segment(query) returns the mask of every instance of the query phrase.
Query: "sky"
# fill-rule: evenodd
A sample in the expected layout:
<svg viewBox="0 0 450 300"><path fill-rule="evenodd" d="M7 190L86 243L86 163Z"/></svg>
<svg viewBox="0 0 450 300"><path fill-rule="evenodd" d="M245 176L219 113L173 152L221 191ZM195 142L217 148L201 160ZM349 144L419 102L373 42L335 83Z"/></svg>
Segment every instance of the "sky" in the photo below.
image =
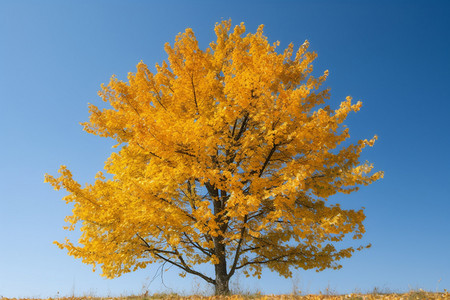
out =
<svg viewBox="0 0 450 300"><path fill-rule="evenodd" d="M352 141L379 136L375 146L363 152L362 158L386 173L383 179L352 194L333 198L349 208L366 207L366 234L361 243L372 243L372 248L356 253L352 258L342 261L343 269L319 272L296 270L290 280L265 271L260 280L237 274L230 285L236 290L269 294L290 294L295 288L307 294L327 290L338 293L365 292L378 288L387 291L404 291L421 288L432 291L450 290L450 164L449 147L450 93L450 1L444 1L105 1L43 1L0 0L0 297L50 297L70 295L92 295L105 296L138 294L148 289L149 293L174 292L188 294L211 291L210 287L193 277L179 278L173 267L165 272L162 280L155 265L110 281L56 247L52 241L61 241L69 234L63 230L65 216L71 214L71 208L61 200L66 192L53 190L44 180L44 173L56 175L60 165L66 164L80 183L91 182L112 151L113 141L86 134L79 123L88 120L88 103L101 104L97 93L102 83L107 83L114 73L121 80L142 61L151 67L167 58L163 48L165 42L173 43L176 35L189 27L193 29L203 50L214 38L214 24L230 18L234 24L245 23L249 32L255 32L259 24L265 24L265 34L271 42L280 41L280 50L292 42L298 47L307 39L311 49L319 54L313 66L318 75L329 69L330 74L324 86L331 88L330 106L335 107L348 95L363 102L362 110L347 119Z"/></svg>

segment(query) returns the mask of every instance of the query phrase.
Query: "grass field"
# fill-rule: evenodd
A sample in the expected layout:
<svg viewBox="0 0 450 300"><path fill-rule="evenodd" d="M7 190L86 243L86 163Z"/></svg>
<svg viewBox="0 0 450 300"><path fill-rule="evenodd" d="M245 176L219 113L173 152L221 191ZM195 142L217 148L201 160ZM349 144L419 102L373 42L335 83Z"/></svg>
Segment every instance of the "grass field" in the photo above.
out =
<svg viewBox="0 0 450 300"><path fill-rule="evenodd" d="M214 296L199 296L195 295L191 296L181 296L174 294L160 294L122 297L95 297L91 296L79 297L66 297L44 298L47 300L53 299L64 300L145 300L155 299L194 300L198 299L207 300L245 300L250 299L273 300L331 300L373 300L377 299L404 300L425 300L450 299L450 294L447 290L443 293L435 293L423 291L409 291L411 292L400 294L395 293L387 294L379 294L375 293L367 294L328 295L257 295L259 294L251 295ZM23 300L27 299L40 300L45 300L42 298L10 298L0 297L1 300L6 300L19 299Z"/></svg>

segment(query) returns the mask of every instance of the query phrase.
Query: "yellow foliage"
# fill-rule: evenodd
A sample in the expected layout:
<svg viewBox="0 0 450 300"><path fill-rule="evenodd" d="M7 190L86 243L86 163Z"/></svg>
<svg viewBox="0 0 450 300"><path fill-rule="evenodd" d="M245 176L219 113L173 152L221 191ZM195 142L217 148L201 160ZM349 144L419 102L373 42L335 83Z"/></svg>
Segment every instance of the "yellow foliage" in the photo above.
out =
<svg viewBox="0 0 450 300"><path fill-rule="evenodd" d="M129 73L126 82L113 77L107 86L103 84L99 96L112 107L102 110L93 105L89 106L90 120L82 125L87 132L116 140L119 146L106 162L104 171L98 173L93 184L80 185L65 166L61 166L59 178L46 175L46 180L56 189L64 188L70 194L63 199L74 204L73 215L65 219L72 230L77 223L82 231L77 244L67 241L57 244L85 263L101 266L104 276L111 278L155 262L170 262L188 273L201 276L194 268L195 264L209 263L224 266L229 280L236 270L243 269L251 275L260 276L263 265L287 277L291 275L291 267L309 269L339 268L338 260L352 255L354 248L337 249L334 244L350 234L359 239L364 232L364 211L345 210L338 205L326 205L327 198L339 192L349 193L382 177L382 172L370 174L373 165L358 161L362 148L373 145L376 137L343 147L338 146L349 138L349 130L342 125L348 114L361 109L361 101L354 104L349 96L336 110L324 105L329 96L329 89L318 90L328 75L328 71L318 78L312 77L312 63L317 55L309 51L307 41L295 52L292 44L279 54L276 49L279 43L269 44L260 26L255 34L246 34L243 23L231 30L231 21L224 21L214 27L218 39L202 51L192 30L188 29L177 37L174 45L165 44L168 60L156 65L156 72L152 72L143 62L138 63L136 73ZM203 279L214 284L215 280L203 274Z"/></svg>

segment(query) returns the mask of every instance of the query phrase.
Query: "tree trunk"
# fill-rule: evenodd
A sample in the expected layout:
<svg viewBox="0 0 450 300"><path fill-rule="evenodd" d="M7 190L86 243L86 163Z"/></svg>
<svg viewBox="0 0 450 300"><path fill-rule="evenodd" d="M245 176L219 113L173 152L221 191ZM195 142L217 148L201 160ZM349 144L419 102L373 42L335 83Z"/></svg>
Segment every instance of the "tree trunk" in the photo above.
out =
<svg viewBox="0 0 450 300"><path fill-rule="evenodd" d="M219 236L214 238L215 250L215 254L218 258L218 262L215 266L215 273L216 277L215 282L215 295L225 295L230 294L229 285L229 278L227 272L227 263L225 253L225 246L223 242L223 237Z"/></svg>
<svg viewBox="0 0 450 300"><path fill-rule="evenodd" d="M227 273L226 247L224 243L223 235L227 228L227 224L222 220L222 216L221 214L224 208L223 198L226 197L226 193L222 192L222 197L219 197L219 190L213 186L209 182L205 184L205 185L210 195L213 199L214 213L216 221L219 226L221 233L217 237L213 237L214 247L214 253L218 260L218 262L215 266L215 295L226 295L230 294L229 285L229 277Z"/></svg>
<svg viewBox="0 0 450 300"><path fill-rule="evenodd" d="M229 280L226 276L222 277L218 276L216 277L215 290L215 295L228 295L230 294L229 285Z"/></svg>

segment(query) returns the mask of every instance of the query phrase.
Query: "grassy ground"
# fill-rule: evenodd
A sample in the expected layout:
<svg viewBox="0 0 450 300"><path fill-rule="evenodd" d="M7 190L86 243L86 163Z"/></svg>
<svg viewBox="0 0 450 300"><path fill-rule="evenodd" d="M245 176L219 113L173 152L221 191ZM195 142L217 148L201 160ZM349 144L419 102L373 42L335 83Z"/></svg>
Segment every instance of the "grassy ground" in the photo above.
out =
<svg viewBox="0 0 450 300"><path fill-rule="evenodd" d="M83 297L69 297L47 298L47 300L53 299L64 300L145 300L155 299L192 300L245 300L250 299L255 300L259 299L264 300L297 300L373 300L379 299L394 300L437 300L450 299L450 294L447 290L443 293L436 293L421 291L412 291L407 293L401 294L391 293L393 294L379 294L375 293L367 294L328 295L245 295L219 296L181 296L174 294L161 294L119 297L93 297L89 296ZM17 298L0 298L1 300L6 300L19 299ZM39 300L41 299L33 298L33 300ZM25 300L23 297L21 300Z"/></svg>

